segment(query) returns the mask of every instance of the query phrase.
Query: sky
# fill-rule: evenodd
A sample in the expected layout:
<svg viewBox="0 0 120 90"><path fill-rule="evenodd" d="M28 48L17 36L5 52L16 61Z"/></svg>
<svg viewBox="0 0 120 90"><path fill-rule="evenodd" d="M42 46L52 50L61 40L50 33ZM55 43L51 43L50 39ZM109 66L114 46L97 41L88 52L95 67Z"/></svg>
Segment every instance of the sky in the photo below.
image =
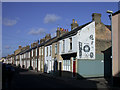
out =
<svg viewBox="0 0 120 90"><path fill-rule="evenodd" d="M72 19L75 19L79 25L82 25L91 21L92 21L92 13L101 13L101 20L104 24L109 25L110 25L110 21L107 13L106 12L107 10L111 10L115 13L118 9L118 3L116 2L55 2L15 2L3 2L2 5L2 56L6 56L9 54L13 54L16 49L18 49L18 47L19 45L24 46L29 45L34 42L41 39L47 34L51 34L52 38L53 37L55 36L57 27L61 27L70 31L71 31L71 27Z"/></svg>

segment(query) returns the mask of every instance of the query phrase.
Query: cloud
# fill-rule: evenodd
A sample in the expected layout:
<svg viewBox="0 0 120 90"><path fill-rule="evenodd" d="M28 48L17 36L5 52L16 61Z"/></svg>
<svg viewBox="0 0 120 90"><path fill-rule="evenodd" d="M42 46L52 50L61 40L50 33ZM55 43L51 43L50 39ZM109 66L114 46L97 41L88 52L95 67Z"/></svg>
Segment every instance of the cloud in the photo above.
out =
<svg viewBox="0 0 120 90"><path fill-rule="evenodd" d="M4 18L3 21L3 25L8 26L12 26L16 24L17 24L18 20L17 18L13 20L13 19Z"/></svg>
<svg viewBox="0 0 120 90"><path fill-rule="evenodd" d="M8 44L7 46L6 44L5 49L11 49L11 48Z"/></svg>
<svg viewBox="0 0 120 90"><path fill-rule="evenodd" d="M47 14L44 19L44 23L46 24L49 23L53 23L60 19L61 19L61 17L54 14Z"/></svg>
<svg viewBox="0 0 120 90"><path fill-rule="evenodd" d="M46 29L42 28L36 29L32 28L30 31L29 33L28 31L28 34L33 35L42 35L46 34Z"/></svg>

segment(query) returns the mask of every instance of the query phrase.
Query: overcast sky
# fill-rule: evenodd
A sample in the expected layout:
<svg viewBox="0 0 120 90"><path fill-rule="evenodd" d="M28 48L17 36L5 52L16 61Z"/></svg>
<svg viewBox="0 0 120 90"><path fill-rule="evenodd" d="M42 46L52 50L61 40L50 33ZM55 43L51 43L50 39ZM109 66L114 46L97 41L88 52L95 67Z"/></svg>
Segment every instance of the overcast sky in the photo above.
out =
<svg viewBox="0 0 120 90"><path fill-rule="evenodd" d="M69 30L70 32L70 24L72 23L72 19L75 19L78 23L80 25L84 24L92 20L92 13L101 13L102 15L101 19L103 23L109 25L110 23L110 21L106 12L107 10L111 10L115 13L118 9L118 3L116 2L109 2L97 3L99 2L93 3L94 2L88 3L79 2L75 3L76 2L67 3L64 2L58 3L49 2L51 3L33 2L13 3L5 2L2 5L2 18L3 22L2 27L2 42L3 56L14 53L14 52L18 47L20 45L24 46L29 45L39 39L39 40L45 36L45 34L50 33L51 33L52 37L56 36L55 35L56 30L58 26Z"/></svg>

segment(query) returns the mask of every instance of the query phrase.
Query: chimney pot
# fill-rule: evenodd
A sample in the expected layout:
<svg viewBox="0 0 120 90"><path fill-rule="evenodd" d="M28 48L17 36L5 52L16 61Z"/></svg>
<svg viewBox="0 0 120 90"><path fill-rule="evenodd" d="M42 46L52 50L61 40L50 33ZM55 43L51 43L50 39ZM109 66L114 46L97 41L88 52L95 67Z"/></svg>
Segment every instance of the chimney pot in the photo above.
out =
<svg viewBox="0 0 120 90"><path fill-rule="evenodd" d="M62 28L60 28L60 31L62 31Z"/></svg>
<svg viewBox="0 0 120 90"><path fill-rule="evenodd" d="M20 46L19 44L19 49L22 48L21 44Z"/></svg>
<svg viewBox="0 0 120 90"><path fill-rule="evenodd" d="M75 23L75 19L73 19L73 23Z"/></svg>
<svg viewBox="0 0 120 90"><path fill-rule="evenodd" d="M58 26L57 29L58 30L60 30Z"/></svg>

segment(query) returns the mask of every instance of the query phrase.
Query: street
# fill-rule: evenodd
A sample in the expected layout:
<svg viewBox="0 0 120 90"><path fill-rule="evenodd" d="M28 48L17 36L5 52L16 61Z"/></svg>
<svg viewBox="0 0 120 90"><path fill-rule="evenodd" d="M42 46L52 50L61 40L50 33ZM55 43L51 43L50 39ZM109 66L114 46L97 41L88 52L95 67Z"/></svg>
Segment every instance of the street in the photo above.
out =
<svg viewBox="0 0 120 90"><path fill-rule="evenodd" d="M69 86L69 84L66 84L68 83L61 81L63 80L59 80L51 78L50 78L39 73L37 73L29 71L23 69L19 69L19 71L16 71L16 72L12 81L11 89L14 90L12 89L17 89L32 88L62 88L60 87L67 88L71 88L75 86ZM16 70L18 70L17 68Z"/></svg>
<svg viewBox="0 0 120 90"><path fill-rule="evenodd" d="M31 71L24 69L19 68L17 67L13 67L15 68L15 72L9 88L9 89L14 90L21 89L32 89L47 88L106 88L106 89L110 87L106 84L108 83L104 81L106 80L99 78L101 79L92 79L94 80L90 79L92 80L82 79L78 80L74 79L66 79L62 77L52 77L48 74L46 74L39 72ZM8 87L7 85L6 88L4 89L8 89L7 87Z"/></svg>

